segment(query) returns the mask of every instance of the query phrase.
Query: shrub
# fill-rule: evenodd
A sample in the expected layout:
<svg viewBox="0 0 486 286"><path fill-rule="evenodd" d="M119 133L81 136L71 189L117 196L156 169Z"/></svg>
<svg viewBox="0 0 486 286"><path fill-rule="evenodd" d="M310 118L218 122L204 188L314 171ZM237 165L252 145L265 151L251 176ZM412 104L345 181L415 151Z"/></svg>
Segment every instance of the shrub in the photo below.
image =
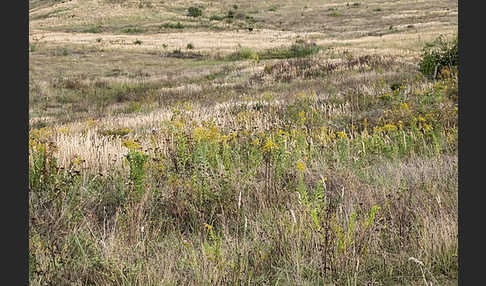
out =
<svg viewBox="0 0 486 286"><path fill-rule="evenodd" d="M82 32L87 33L102 33L103 31L102 27L100 26L95 26L93 27L92 27L82 30Z"/></svg>
<svg viewBox="0 0 486 286"><path fill-rule="evenodd" d="M194 45L192 43L188 43L186 47L188 49L194 49Z"/></svg>
<svg viewBox="0 0 486 286"><path fill-rule="evenodd" d="M121 30L122 33L132 34L143 33L145 30L143 28L134 26L126 26L128 27L123 27Z"/></svg>
<svg viewBox="0 0 486 286"><path fill-rule="evenodd" d="M335 17L342 16L342 14L335 12L331 12L333 13L328 14L328 16Z"/></svg>
<svg viewBox="0 0 486 286"><path fill-rule="evenodd" d="M235 52L229 55L228 57L230 60L234 60L251 59L255 57L257 53L250 48L246 47L242 47Z"/></svg>
<svg viewBox="0 0 486 286"><path fill-rule="evenodd" d="M181 29L185 28L184 27L184 25L179 22L176 23L165 23L160 26L162 28Z"/></svg>
<svg viewBox="0 0 486 286"><path fill-rule="evenodd" d="M447 68L451 71L456 71L458 64L458 39L457 34L453 39L449 40L445 39L443 35L441 35L432 42L426 43L422 51L421 61L419 63L419 71L426 76L436 79L437 73L443 69L443 68Z"/></svg>
<svg viewBox="0 0 486 286"><path fill-rule="evenodd" d="M188 10L188 16L194 17L198 17L202 15L202 10L200 8L194 7L189 7Z"/></svg>
<svg viewBox="0 0 486 286"><path fill-rule="evenodd" d="M225 19L225 16L212 15L209 19L211 21L220 21Z"/></svg>

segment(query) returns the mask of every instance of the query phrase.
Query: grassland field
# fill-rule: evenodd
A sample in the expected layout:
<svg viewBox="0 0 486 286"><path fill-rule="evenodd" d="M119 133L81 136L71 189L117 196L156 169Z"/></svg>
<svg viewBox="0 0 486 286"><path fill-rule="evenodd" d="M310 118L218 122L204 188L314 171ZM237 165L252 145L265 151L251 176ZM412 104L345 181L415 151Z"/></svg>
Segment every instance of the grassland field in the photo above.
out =
<svg viewBox="0 0 486 286"><path fill-rule="evenodd" d="M424 46L440 36L450 40L458 33L458 1L434 0L409 0L348 2L335 0L196 1L118 0L29 0L29 279L31 285L457 285L458 213L458 90L456 69L442 69L432 79L419 71Z"/></svg>

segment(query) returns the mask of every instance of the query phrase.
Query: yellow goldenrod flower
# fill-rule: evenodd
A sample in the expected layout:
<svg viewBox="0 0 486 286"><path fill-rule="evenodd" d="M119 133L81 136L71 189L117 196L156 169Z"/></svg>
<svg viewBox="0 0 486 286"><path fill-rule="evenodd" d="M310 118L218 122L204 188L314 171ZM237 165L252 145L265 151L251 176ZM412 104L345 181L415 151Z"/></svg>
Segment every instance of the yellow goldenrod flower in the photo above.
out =
<svg viewBox="0 0 486 286"><path fill-rule="evenodd" d="M303 123L306 121L305 112L306 111L301 111L299 114L300 121Z"/></svg>
<svg viewBox="0 0 486 286"><path fill-rule="evenodd" d="M409 107L407 103L401 103L400 105L400 109L406 111L410 111Z"/></svg>
<svg viewBox="0 0 486 286"><path fill-rule="evenodd" d="M388 131L393 131L397 130L397 127L393 124L386 124L383 126L383 130Z"/></svg>
<svg viewBox="0 0 486 286"><path fill-rule="evenodd" d="M141 146L132 139L123 139L122 144L122 145L130 150L140 150L141 148Z"/></svg>
<svg viewBox="0 0 486 286"><path fill-rule="evenodd" d="M305 169L305 167L302 161L298 161L296 165L298 171L303 172Z"/></svg>
<svg viewBox="0 0 486 286"><path fill-rule="evenodd" d="M426 132L432 131L433 130L433 126L430 124L426 124L426 122L423 126L423 130Z"/></svg>
<svg viewBox="0 0 486 286"><path fill-rule="evenodd" d="M173 121L172 123L175 127L180 128L181 128L185 125L181 122L176 120L177 121Z"/></svg>
<svg viewBox="0 0 486 286"><path fill-rule="evenodd" d="M277 144L276 144L269 138L267 138L266 142L262 149L264 151L270 151L278 147Z"/></svg>
<svg viewBox="0 0 486 286"><path fill-rule="evenodd" d="M346 138L347 136L346 132L344 131L340 132L339 130L337 133L337 135L341 138Z"/></svg>
<svg viewBox="0 0 486 286"><path fill-rule="evenodd" d="M212 230L213 226L206 223L204 225L210 232Z"/></svg>
<svg viewBox="0 0 486 286"><path fill-rule="evenodd" d="M330 131L329 136L330 139L335 139L336 137L334 131Z"/></svg>

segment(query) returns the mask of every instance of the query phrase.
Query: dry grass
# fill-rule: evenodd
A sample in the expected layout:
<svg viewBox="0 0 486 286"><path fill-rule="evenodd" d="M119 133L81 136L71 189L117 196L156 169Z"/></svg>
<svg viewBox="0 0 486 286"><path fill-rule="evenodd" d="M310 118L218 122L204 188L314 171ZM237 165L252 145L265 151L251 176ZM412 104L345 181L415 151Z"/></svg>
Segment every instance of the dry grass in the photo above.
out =
<svg viewBox="0 0 486 286"><path fill-rule="evenodd" d="M423 45L441 34L450 36L457 32L457 1L361 1L357 4L334 1L243 1L235 10L233 1L72 0L42 2L31 0L29 41L30 207L29 237L30 279L33 286L46 282L58 285L274 285L445 285L457 282L457 172L457 88L454 77L433 82L418 74L417 65ZM314 43L322 49L303 58L281 57L295 43ZM186 17L188 6L201 6L204 14L199 18ZM233 9L234 19L210 20L211 15L223 16ZM229 57L240 49L250 53L250 57ZM271 50L281 56L271 59L258 58ZM181 23L184 28L175 30L164 23ZM139 32L131 34L123 31L128 25Z"/></svg>

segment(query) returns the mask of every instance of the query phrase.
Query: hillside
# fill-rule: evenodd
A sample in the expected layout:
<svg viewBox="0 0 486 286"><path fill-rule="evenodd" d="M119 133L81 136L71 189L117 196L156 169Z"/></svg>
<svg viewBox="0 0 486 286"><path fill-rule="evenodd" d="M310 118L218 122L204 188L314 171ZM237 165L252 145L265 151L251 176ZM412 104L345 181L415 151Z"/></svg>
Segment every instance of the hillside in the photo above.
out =
<svg viewBox="0 0 486 286"><path fill-rule="evenodd" d="M445 66L437 69L435 79L421 73L425 46L440 37L448 42L458 34L457 1L291 1L267 1L29 0L29 275L31 285L277 285L457 285L457 226L457 112L458 102L457 69Z"/></svg>

